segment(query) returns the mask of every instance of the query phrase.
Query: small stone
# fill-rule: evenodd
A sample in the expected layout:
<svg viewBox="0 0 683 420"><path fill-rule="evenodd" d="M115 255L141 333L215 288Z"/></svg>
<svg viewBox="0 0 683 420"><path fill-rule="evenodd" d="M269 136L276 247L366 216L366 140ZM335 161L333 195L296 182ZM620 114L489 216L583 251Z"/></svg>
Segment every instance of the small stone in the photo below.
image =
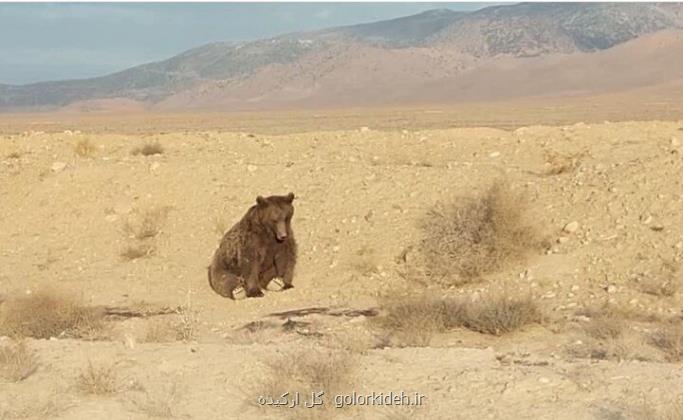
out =
<svg viewBox="0 0 683 420"><path fill-rule="evenodd" d="M653 219L651 215L649 214L644 214L640 216L640 220L642 223L647 225L647 224L651 223Z"/></svg>
<svg viewBox="0 0 683 420"><path fill-rule="evenodd" d="M631 299L629 302L630 305L635 305L639 302L637 298L633 298L635 299Z"/></svg>
<svg viewBox="0 0 683 420"><path fill-rule="evenodd" d="M577 221L573 221L569 223L567 223L562 230L568 233L573 233L577 231L579 227L579 223Z"/></svg>
<svg viewBox="0 0 683 420"><path fill-rule="evenodd" d="M116 221L118 220L118 216L115 214L109 214L111 215L107 215L105 218L106 221L111 223Z"/></svg>
<svg viewBox="0 0 683 420"><path fill-rule="evenodd" d="M614 285L608 285L606 289L607 293L612 294L616 293L617 291L617 287Z"/></svg>
<svg viewBox="0 0 683 420"><path fill-rule="evenodd" d="M253 165L247 165L247 170L250 172L255 172L258 168L257 166Z"/></svg>
<svg viewBox="0 0 683 420"><path fill-rule="evenodd" d="M161 165L157 160L150 165L150 170L152 171L156 171Z"/></svg>
<svg viewBox="0 0 683 420"><path fill-rule="evenodd" d="M545 377L540 377L538 381L541 383L546 384L550 383L550 379L549 379Z"/></svg>
<svg viewBox="0 0 683 420"><path fill-rule="evenodd" d="M495 151L489 154L490 159L491 158L494 158L499 157L501 153L499 151Z"/></svg>
<svg viewBox="0 0 683 420"><path fill-rule="evenodd" d="M366 126L364 126L359 129L360 132L369 132L370 130L370 128Z"/></svg>
<svg viewBox="0 0 683 420"><path fill-rule="evenodd" d="M62 162L54 162L51 166L51 170L54 172L60 172L66 168L66 163Z"/></svg>
<svg viewBox="0 0 683 420"><path fill-rule="evenodd" d="M671 146L676 147L680 146L681 143L679 139L675 137L672 137L670 141L671 145Z"/></svg>
<svg viewBox="0 0 683 420"><path fill-rule="evenodd" d="M574 292L578 291L580 288L581 287L577 285L573 285L571 288L571 291Z"/></svg>
<svg viewBox="0 0 683 420"><path fill-rule="evenodd" d="M557 241L559 244L563 244L569 241L569 238L565 237L561 237L557 239Z"/></svg>

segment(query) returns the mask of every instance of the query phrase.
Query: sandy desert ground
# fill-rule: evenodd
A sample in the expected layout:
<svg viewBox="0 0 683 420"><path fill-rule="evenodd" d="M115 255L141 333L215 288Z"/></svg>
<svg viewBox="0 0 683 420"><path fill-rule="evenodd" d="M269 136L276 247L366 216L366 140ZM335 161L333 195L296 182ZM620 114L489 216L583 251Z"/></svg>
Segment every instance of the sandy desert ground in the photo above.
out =
<svg viewBox="0 0 683 420"><path fill-rule="evenodd" d="M49 130L27 129L27 119L3 117L0 147L0 268L1 314L36 295L63 296L109 311L92 334L44 338L3 337L0 357L0 418L211 418L486 418L583 419L680 418L683 360L681 261L683 254L683 120L666 121L578 122L560 126L538 125L511 128L439 128L437 123L421 127L404 114L388 127L389 113L350 128L309 127L297 131L206 129L193 121L191 129L134 129L119 118L117 129L85 124ZM422 283L403 273L423 235L420 223L435 205L482 192L499 178L524 199L533 226L548 237L548 246L457 288ZM222 232L238 220L259 194L283 194L292 191L297 195L293 225L300 249L294 290L268 291L263 299L226 300L210 290L205 271ZM499 337L462 327L424 331L388 331L375 321L385 315L381 297L396 291L456 297L475 303L490 293L532 297L543 318ZM278 381L289 385L299 373L329 386L324 405L313 408L257 407L258 392ZM332 389L345 393L420 393L424 402L418 406L362 406L333 408ZM149 144L160 154L130 153ZM609 315L594 312L601 307L613 308ZM24 351L23 362L9 356ZM441 127L452 124L441 114Z"/></svg>

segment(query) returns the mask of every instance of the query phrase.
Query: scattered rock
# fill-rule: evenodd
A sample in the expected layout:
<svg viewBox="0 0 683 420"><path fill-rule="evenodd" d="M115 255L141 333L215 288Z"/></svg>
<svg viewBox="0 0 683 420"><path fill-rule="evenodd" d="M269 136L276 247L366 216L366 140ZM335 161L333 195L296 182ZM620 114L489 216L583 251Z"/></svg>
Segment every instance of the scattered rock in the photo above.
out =
<svg viewBox="0 0 683 420"><path fill-rule="evenodd" d="M160 168L160 164L157 160L150 165L150 169L151 171L155 171Z"/></svg>
<svg viewBox="0 0 683 420"><path fill-rule="evenodd" d="M365 132L369 132L370 130L370 128L366 126L364 126L360 128L359 131L364 133Z"/></svg>
<svg viewBox="0 0 683 420"><path fill-rule="evenodd" d="M565 237L561 237L557 239L557 241L559 244L563 244L569 241L569 238Z"/></svg>
<svg viewBox="0 0 683 420"><path fill-rule="evenodd" d="M563 231L569 233L573 233L577 231L579 227L579 223L577 221L573 221L569 223L568 223L564 226Z"/></svg>
<svg viewBox="0 0 683 420"><path fill-rule="evenodd" d="M66 163L62 162L54 162L51 166L51 170L56 173L60 172L66 168Z"/></svg>
<svg viewBox="0 0 683 420"><path fill-rule="evenodd" d="M491 158L495 158L499 157L501 153L497 151L495 151L489 154L490 159Z"/></svg>
<svg viewBox="0 0 683 420"><path fill-rule="evenodd" d="M250 172L255 172L258 168L257 166L253 165L247 165L247 170Z"/></svg>
<svg viewBox="0 0 683 420"><path fill-rule="evenodd" d="M617 292L617 287L614 285L608 285L605 290L606 290L608 294L613 294Z"/></svg>
<svg viewBox="0 0 683 420"><path fill-rule="evenodd" d="M670 141L671 146L676 147L680 146L681 143L679 139L675 137L672 137Z"/></svg>
<svg viewBox="0 0 683 420"><path fill-rule="evenodd" d="M642 223L647 225L647 224L651 223L653 219L651 215L648 213L647 213L640 216L640 220Z"/></svg>

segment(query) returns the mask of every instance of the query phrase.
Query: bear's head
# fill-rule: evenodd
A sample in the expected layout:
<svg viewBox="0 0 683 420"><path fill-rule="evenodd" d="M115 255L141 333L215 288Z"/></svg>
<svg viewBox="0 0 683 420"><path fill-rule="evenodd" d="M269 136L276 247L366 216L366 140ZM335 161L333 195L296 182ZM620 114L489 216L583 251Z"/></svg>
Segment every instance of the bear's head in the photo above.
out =
<svg viewBox="0 0 683 420"><path fill-rule="evenodd" d="M283 242L292 235L291 221L294 211L292 203L295 197L292 192L284 196L272 196L266 197L258 196L256 200L259 217L261 223L268 233L272 234L278 242Z"/></svg>

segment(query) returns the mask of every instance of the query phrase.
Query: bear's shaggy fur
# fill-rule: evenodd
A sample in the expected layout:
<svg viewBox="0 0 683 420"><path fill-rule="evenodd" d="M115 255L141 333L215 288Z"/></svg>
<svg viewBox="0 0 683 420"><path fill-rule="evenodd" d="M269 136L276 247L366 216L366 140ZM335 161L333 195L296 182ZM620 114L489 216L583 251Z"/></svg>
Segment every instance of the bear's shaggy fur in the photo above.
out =
<svg viewBox="0 0 683 420"><path fill-rule="evenodd" d="M293 288L292 283L297 254L297 247L292 230L291 221L294 210L292 203L295 194L290 193L284 196L257 197L256 204L252 206L241 220L225 233L208 269L209 284L215 292L222 296L234 299L233 292L238 286L243 286L247 297L263 297L262 289L266 289L271 280L277 277L283 279L284 289Z"/></svg>

